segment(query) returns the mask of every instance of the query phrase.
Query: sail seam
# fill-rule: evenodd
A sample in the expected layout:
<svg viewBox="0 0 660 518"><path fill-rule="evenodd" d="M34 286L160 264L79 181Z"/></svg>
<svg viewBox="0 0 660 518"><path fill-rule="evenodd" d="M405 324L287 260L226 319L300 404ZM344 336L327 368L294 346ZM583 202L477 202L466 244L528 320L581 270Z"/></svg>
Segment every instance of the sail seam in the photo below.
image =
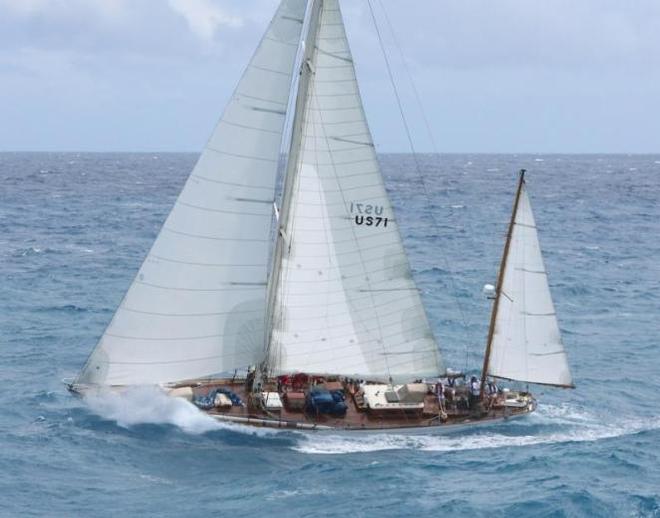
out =
<svg viewBox="0 0 660 518"><path fill-rule="evenodd" d="M358 144L351 147L334 147L330 146L322 148L306 147L303 151L310 153L324 153L328 154L333 153L350 153L367 151L366 147L373 147L373 144L334 137L328 139L338 142L353 144Z"/></svg>
<svg viewBox="0 0 660 518"><path fill-rule="evenodd" d="M233 214L244 216L248 216L271 217L270 211L267 213L258 213L239 211L232 211L221 209L217 209L199 206L178 200L176 204L204 211L220 213ZM214 180L209 180L202 177L198 177L209 181L214 182Z"/></svg>
<svg viewBox="0 0 660 518"><path fill-rule="evenodd" d="M325 80L316 80L317 83L328 84L349 83L354 83L355 85L355 79L350 78L352 79L337 79L329 80L331 79Z"/></svg>
<svg viewBox="0 0 660 518"><path fill-rule="evenodd" d="M515 270L522 271L526 273L537 274L547 275L547 272L542 270L535 270L527 269L523 267L519 267L521 268L515 268Z"/></svg>
<svg viewBox="0 0 660 518"><path fill-rule="evenodd" d="M356 144L360 145L356 148L349 148L352 149L361 149L362 146L375 147L373 142L371 141L367 142L363 142L343 137L331 136L330 139L336 141ZM339 151L345 151L345 149L340 149L342 150L336 150Z"/></svg>
<svg viewBox="0 0 660 518"><path fill-rule="evenodd" d="M411 291L419 291L419 290L416 286L412 287L388 288L363 289L359 289L356 291L361 292L388 292Z"/></svg>
<svg viewBox="0 0 660 518"><path fill-rule="evenodd" d="M304 23L304 19L288 16L284 15L286 16L282 16L281 18L286 20L293 21L302 25Z"/></svg>
<svg viewBox="0 0 660 518"><path fill-rule="evenodd" d="M270 37L265 37L262 39L269 41L288 46L297 47L298 47L299 43L289 42ZM287 19L289 18L284 18Z"/></svg>
<svg viewBox="0 0 660 518"><path fill-rule="evenodd" d="M243 334L241 331L236 333L223 333L199 336L175 337L140 337L136 336L120 335L112 333L106 333L106 335L115 338L129 340L156 341L175 341L198 340L202 340L212 338L236 336L239 336Z"/></svg>
<svg viewBox="0 0 660 518"><path fill-rule="evenodd" d="M290 78L290 74L288 72L284 72L279 70L267 68L268 67L263 67L258 65L250 64L249 67L250 68L266 72L273 73L278 75L282 75Z"/></svg>
<svg viewBox="0 0 660 518"><path fill-rule="evenodd" d="M333 207L333 206L346 208L350 207L350 202L342 200L337 202L327 202L324 204L317 203L305 201L306 202L299 202L302 206L317 207L328 206ZM374 196L371 200L375 203L381 203L385 198L378 197ZM387 217L388 221L394 221L394 219ZM368 216L370 215L375 216L375 214L364 214ZM361 175L366 177L366 173ZM346 176L341 178L347 178Z"/></svg>
<svg viewBox="0 0 660 518"><path fill-rule="evenodd" d="M350 255L360 253L356 250L350 250L352 251L340 252L336 252L335 255L337 257L342 257ZM374 250L382 249L382 245L376 245L378 246L366 247L362 247L362 252ZM298 255L299 258L304 259L317 258L322 257L326 257L324 254L323 256L317 255L306 255L304 256Z"/></svg>
<svg viewBox="0 0 660 518"><path fill-rule="evenodd" d="M260 132L273 134L278 135L281 133L277 130L273 130L246 125L233 122L227 120L223 120L219 123L226 124L232 126Z"/></svg>
<svg viewBox="0 0 660 518"><path fill-rule="evenodd" d="M305 321L312 322L326 319L335 318L348 314L347 310L342 312L330 313L323 315L323 317L316 316L310 317L301 317L297 319L300 321ZM388 317L394 315L399 315L407 311L417 309L416 306L408 306L401 309L399 308L392 311L382 313L382 317ZM314 331L319 329L315 327L308 329L300 329L299 332ZM385 307L389 304L381 304L375 307L380 308ZM403 299L396 299L393 301L397 302ZM296 306L300 308L309 306Z"/></svg>
<svg viewBox="0 0 660 518"><path fill-rule="evenodd" d="M356 336L354 332L337 335L333 334L334 328L328 327L324 329L311 329L303 331L297 331L298 335L307 333L322 334L327 331L328 336L315 339L309 339L295 342L298 345L303 344L307 345L317 343L330 342ZM396 336L408 334L425 329L425 325L420 325L415 327L406 329L400 329L398 332L382 334L382 338L390 338ZM363 332L370 333L382 329L395 326L399 326L399 322L391 322L381 327L362 327ZM336 348L338 349L350 347L354 347L356 343L351 344ZM370 343L370 340L357 340L358 343ZM376 343L381 337L371 339ZM357 323L364 325L365 321L358 321ZM315 350L315 352L321 352L324 350Z"/></svg>
<svg viewBox="0 0 660 518"><path fill-rule="evenodd" d="M273 188L268 186L264 187L265 186L256 186L248 185L245 183L229 182L222 180L214 179L195 174L190 176L214 183L225 185L238 187L250 189L255 189L266 190L272 193Z"/></svg>
<svg viewBox="0 0 660 518"><path fill-rule="evenodd" d="M390 270L397 269L404 264L400 263L391 266L387 266L382 268L370 271L370 274L378 273ZM355 278L359 276L365 275L361 273L357 274L339 277L332 280L349 279ZM341 267L333 265L329 265L324 268L329 271L341 271ZM318 268L304 268L300 267L302 268L297 268L298 271L318 271ZM344 268L348 268L361 265L361 263L351 263L343 265ZM289 282L295 283L316 282L321 282L316 280L312 281L307 281L293 280Z"/></svg>
<svg viewBox="0 0 660 518"><path fill-rule="evenodd" d="M316 69L322 69L329 70L327 69L336 70L345 70L350 69L353 67L350 65L317 65ZM342 58L336 57L340 60Z"/></svg>
<svg viewBox="0 0 660 518"><path fill-rule="evenodd" d="M194 313L163 313L140 310L124 306L120 306L120 310L126 311L134 313L145 314L155 316L178 317L197 317L216 316L240 314L262 313L262 310L235 310L223 312Z"/></svg>
<svg viewBox="0 0 660 518"><path fill-rule="evenodd" d="M231 358L242 357L243 353L241 352L233 352L235 353L211 356L207 357L195 358L183 360L159 361L127 361L123 362L119 361L98 362L108 365L164 365L181 364L204 361L227 358Z"/></svg>
<svg viewBox="0 0 660 518"><path fill-rule="evenodd" d="M363 176L372 175L374 174L374 171L366 171L364 172L338 175L335 177L341 180L342 179L354 178ZM324 175L319 174L319 178L322 179L330 179L331 177ZM339 190L336 191L339 192Z"/></svg>
<svg viewBox="0 0 660 518"><path fill-rule="evenodd" d="M243 159L252 160L263 161L273 163L277 163L278 159L245 155L234 153L229 152L216 148L207 145L205 149L221 154L234 157Z"/></svg>
<svg viewBox="0 0 660 518"><path fill-rule="evenodd" d="M318 354L345 350L348 349L355 349L356 343L340 346L334 345L333 347L325 349L316 349L311 353L307 351L297 352L292 352L287 354L288 357L297 357L314 355ZM374 347L362 349L366 353L373 353L387 355L387 352L383 352L381 338L374 338L369 340L360 341L359 345L364 346L374 343ZM408 339L388 345L392 349L410 344L412 341L433 340L429 337L419 337L412 340ZM333 359L351 358L354 355L333 355ZM399 335L395 334L389 335L383 335L383 338L390 338L398 336L403 336L404 332ZM318 342L301 342L296 345L312 345ZM415 351L410 351L409 354L422 354Z"/></svg>
<svg viewBox="0 0 660 518"><path fill-rule="evenodd" d="M350 63L352 69L353 60L350 56L350 55L351 54L346 51L342 51L348 53L349 57L340 56L339 54L328 51L321 49L317 44L316 48L319 53L344 61ZM317 66L317 68L329 68L327 67L321 67ZM344 66L342 67L344 68L348 68L350 67Z"/></svg>
<svg viewBox="0 0 660 518"><path fill-rule="evenodd" d="M247 106L250 110L266 113L270 113L280 115L286 115L286 110L281 110L265 108L252 105L251 106Z"/></svg>
<svg viewBox="0 0 660 518"><path fill-rule="evenodd" d="M354 97L356 94L355 90L354 92L335 94L321 94L317 93L316 96L319 98L328 98L349 97Z"/></svg>
<svg viewBox="0 0 660 518"><path fill-rule="evenodd" d="M343 189L327 189L322 192L327 193L338 193L342 191L348 191L364 189L372 189L379 188L381 184L369 184L367 185L359 185L351 187L347 187ZM300 192L318 193L322 191L311 189L300 189ZM353 219L349 215L343 218ZM394 221L390 218L388 218L388 221Z"/></svg>
<svg viewBox="0 0 660 518"><path fill-rule="evenodd" d="M351 107L333 108L315 108L309 110L312 112L333 112L352 111L359 110L360 106L349 106Z"/></svg>
<svg viewBox="0 0 660 518"><path fill-rule="evenodd" d="M354 120L349 120L330 122L326 122L323 124L323 128L327 127L328 126L335 126L345 124L364 124L364 121L361 119L352 119ZM315 127L320 125L314 122L310 124ZM311 135L308 134L304 134L306 138ZM325 137L325 139L323 140L325 140L329 137ZM313 138L319 138L314 136Z"/></svg>
<svg viewBox="0 0 660 518"><path fill-rule="evenodd" d="M154 254L150 254L149 256L157 260L161 260L167 262L178 263L197 266L220 267L249 267L262 268L267 265L261 264L248 264L244 263L240 264L220 263L204 263L185 261L172 258L168 258Z"/></svg>
<svg viewBox="0 0 660 518"><path fill-rule="evenodd" d="M310 241L301 239L296 237L296 242L301 243L307 245L317 245L321 246L327 244L323 241ZM384 232L380 234L365 235L360 237L361 240L379 238L393 232L385 233ZM351 244L356 241L348 237L347 239L337 240L332 241L334 244L339 245ZM312 231L303 231L301 232L316 234L316 232ZM363 250L367 250L364 247ZM311 256L307 256L308 259Z"/></svg>
<svg viewBox="0 0 660 518"><path fill-rule="evenodd" d="M376 304L371 307L375 308L381 308L386 307L392 304L401 302L405 298L394 298L384 302L380 304ZM302 309L313 307L318 305L315 300L313 303L305 304L287 304L287 308ZM353 299L354 304L355 303L361 302L372 299L370 295L362 297L357 297ZM330 302L325 305L329 306L346 305L343 301L338 302ZM303 296L313 296L311 295L300 295L300 294L296 296L299 298ZM305 319L302 316L301 319Z"/></svg>
<svg viewBox="0 0 660 518"><path fill-rule="evenodd" d="M244 98L252 100L260 101L272 104L276 104L285 107L287 106L287 103L279 101L269 99L243 93L237 92L234 97L238 102Z"/></svg>
<svg viewBox="0 0 660 518"><path fill-rule="evenodd" d="M217 241L223 241L246 242L256 242L261 243L266 242L270 242L270 240L266 239L244 238L228 237L207 236L199 235L181 231L175 230L166 226L162 229L175 234L201 239Z"/></svg>
<svg viewBox="0 0 660 518"><path fill-rule="evenodd" d="M155 288L167 290L177 291L202 292L220 292L243 291L254 291L254 289L251 290L246 288L237 289L225 288L184 288L172 286L168 286L160 285L149 283L144 281L136 280L135 283Z"/></svg>

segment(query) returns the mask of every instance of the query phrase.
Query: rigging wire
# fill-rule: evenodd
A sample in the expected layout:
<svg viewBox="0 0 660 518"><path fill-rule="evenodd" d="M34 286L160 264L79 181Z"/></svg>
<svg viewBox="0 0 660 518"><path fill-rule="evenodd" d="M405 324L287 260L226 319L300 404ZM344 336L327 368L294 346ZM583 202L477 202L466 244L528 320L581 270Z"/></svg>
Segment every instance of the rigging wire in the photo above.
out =
<svg viewBox="0 0 660 518"><path fill-rule="evenodd" d="M440 235L440 228L433 211L428 187L423 176L419 159L412 136L409 124L404 111L400 93L395 81L393 72L372 2L372 0L367 0L367 2L380 47L386 66L387 72L393 91L413 158L416 170L424 195L430 220L437 234ZM386 20L395 45L400 53L409 80L413 88L416 100L419 107L435 153L438 154L438 147L422 104L420 96L404 55L384 6L381 1L380 5ZM466 342L465 370L469 368L470 351L469 344L473 342L470 327L470 323L459 300L456 283L451 271L447 255L440 249L449 278L453 295L463 326Z"/></svg>

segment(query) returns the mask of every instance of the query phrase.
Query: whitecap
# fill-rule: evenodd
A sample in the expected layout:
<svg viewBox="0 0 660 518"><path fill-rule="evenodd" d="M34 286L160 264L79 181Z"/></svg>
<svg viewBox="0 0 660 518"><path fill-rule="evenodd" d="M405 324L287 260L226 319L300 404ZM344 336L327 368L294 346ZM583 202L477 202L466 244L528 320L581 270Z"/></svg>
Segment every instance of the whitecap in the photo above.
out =
<svg viewBox="0 0 660 518"><path fill-rule="evenodd" d="M162 390L157 387L149 386L143 386L116 390L103 389L90 392L85 395L84 400L89 409L94 413L106 419L114 421L120 426L126 428L142 424L166 424L173 425L190 434L201 434L218 430L229 430L252 435L263 435L277 433L277 430L267 430L254 428L238 424L221 422L201 411L193 404L181 398L170 397Z"/></svg>

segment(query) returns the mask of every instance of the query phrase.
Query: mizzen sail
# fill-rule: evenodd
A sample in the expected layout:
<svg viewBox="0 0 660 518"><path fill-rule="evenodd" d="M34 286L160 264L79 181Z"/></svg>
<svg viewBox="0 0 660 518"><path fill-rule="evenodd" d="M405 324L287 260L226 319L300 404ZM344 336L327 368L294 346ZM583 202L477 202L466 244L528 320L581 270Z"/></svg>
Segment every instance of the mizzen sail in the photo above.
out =
<svg viewBox="0 0 660 518"><path fill-rule="evenodd" d="M307 64L312 73L304 104L300 147L291 187L283 203L289 214L281 231L282 249L272 305L272 326L269 365L273 372L331 373L371 378L407 380L443 372L440 355L409 267L396 220L384 186L371 135L366 120L338 0L323 0L315 41L306 41L315 48Z"/></svg>
<svg viewBox="0 0 660 518"><path fill-rule="evenodd" d="M510 232L510 239L503 263L503 270L498 295L487 374L497 377L526 382L570 387L573 383L561 337L538 237L537 229L525 183L521 177L520 190Z"/></svg>
<svg viewBox="0 0 660 518"><path fill-rule="evenodd" d="M221 118L137 275L77 381L84 384L126 385L164 383L202 377L255 363L263 350L266 291L272 210L282 137L294 68L306 9L306 0L284 0L278 9Z"/></svg>

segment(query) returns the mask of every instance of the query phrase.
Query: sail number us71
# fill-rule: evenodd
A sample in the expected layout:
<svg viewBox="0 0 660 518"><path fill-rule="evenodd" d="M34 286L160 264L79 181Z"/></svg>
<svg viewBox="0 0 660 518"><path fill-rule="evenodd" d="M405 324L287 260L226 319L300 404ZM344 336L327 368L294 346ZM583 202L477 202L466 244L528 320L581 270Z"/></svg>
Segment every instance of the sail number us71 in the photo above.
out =
<svg viewBox="0 0 660 518"><path fill-rule="evenodd" d="M351 202L350 211L356 225L361 225L387 228L388 221L388 217L383 217L384 209L383 205L378 205L356 202Z"/></svg>

